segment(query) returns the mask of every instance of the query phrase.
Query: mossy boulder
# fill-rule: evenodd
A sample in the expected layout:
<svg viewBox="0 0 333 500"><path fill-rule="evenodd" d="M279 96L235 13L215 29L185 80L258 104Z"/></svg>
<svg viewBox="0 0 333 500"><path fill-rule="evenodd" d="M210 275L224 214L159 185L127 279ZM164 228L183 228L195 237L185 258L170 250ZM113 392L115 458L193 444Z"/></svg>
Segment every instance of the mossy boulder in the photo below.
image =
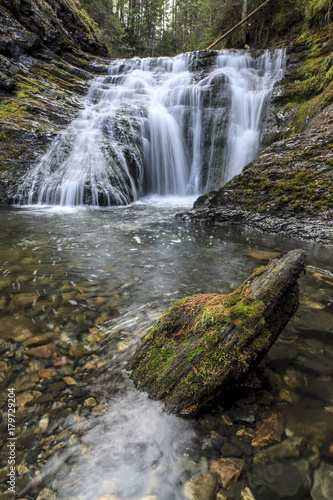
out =
<svg viewBox="0 0 333 500"><path fill-rule="evenodd" d="M262 359L297 309L299 301L297 280L304 268L306 261L305 252L301 250L293 250L279 260L272 260L268 266L257 269L235 292L228 294L200 294L185 298L175 303L158 321L145 337L126 367L133 372L131 376L138 388L146 390L153 399L164 399L166 410L178 414L192 416L201 409L210 401L227 395Z"/></svg>

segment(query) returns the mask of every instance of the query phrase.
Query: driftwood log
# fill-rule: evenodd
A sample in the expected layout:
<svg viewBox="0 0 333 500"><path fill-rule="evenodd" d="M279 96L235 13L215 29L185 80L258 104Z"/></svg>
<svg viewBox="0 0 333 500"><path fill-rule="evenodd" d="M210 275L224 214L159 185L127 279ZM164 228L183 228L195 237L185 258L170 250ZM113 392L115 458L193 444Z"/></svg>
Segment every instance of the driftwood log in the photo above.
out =
<svg viewBox="0 0 333 500"><path fill-rule="evenodd" d="M272 260L267 266L257 269L235 292L223 295L215 294L203 294L187 297L175 303L158 321L145 337L129 362L127 368L132 371L131 376L137 387L147 391L150 397L157 399L164 399L166 410L178 414L192 416L213 399L220 398L227 394L257 366L298 308L299 298L297 281L306 264L305 252L301 250L293 250L280 259Z"/></svg>

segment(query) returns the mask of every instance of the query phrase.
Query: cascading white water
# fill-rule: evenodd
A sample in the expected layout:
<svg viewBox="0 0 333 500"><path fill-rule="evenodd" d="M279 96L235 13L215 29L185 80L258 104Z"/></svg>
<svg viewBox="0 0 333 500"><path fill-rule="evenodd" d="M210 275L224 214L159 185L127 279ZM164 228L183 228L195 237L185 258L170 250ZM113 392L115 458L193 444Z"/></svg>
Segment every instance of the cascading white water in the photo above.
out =
<svg viewBox="0 0 333 500"><path fill-rule="evenodd" d="M27 174L16 197L19 203L44 203L54 205L119 205L129 203L147 194L155 194L164 196L198 194L203 189L218 187L240 171L258 152L260 135L270 95L275 82L282 77L284 66L284 51L265 51L255 58L243 51L226 51L209 54L217 59L215 65L205 66L199 61L203 53L184 54L173 58L154 58L123 60L112 63L108 76L96 78L89 91L85 109L56 140L37 166ZM201 74L193 69L198 61L204 69Z"/></svg>
<svg viewBox="0 0 333 500"><path fill-rule="evenodd" d="M230 110L226 135L226 144L224 149L223 160L219 159L220 183L223 184L242 171L243 167L257 156L260 144L260 138L269 102L273 88L276 82L282 79L285 69L285 53L281 50L275 51L266 51L254 59L248 52L230 51L223 51L217 58L217 68L209 77L209 81L223 77L230 90ZM212 168L212 158L209 167ZM214 148L212 148L212 157L214 153Z"/></svg>

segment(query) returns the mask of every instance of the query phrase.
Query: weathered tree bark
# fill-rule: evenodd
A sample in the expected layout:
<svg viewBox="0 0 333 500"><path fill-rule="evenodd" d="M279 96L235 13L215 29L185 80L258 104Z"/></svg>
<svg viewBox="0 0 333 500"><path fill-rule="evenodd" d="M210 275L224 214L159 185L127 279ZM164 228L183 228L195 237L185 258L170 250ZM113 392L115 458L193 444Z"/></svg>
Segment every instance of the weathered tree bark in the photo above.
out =
<svg viewBox="0 0 333 500"><path fill-rule="evenodd" d="M266 0L266 1L253 11L249 15L245 17L237 24L220 37L205 50L209 50L213 47L218 43L224 39L233 32L241 26L252 17L262 8L270 2L272 0Z"/></svg>
<svg viewBox="0 0 333 500"><path fill-rule="evenodd" d="M268 266L258 269L233 293L224 295L214 294L201 294L186 298L175 303L158 321L145 337L126 367L133 371L131 376L137 386L147 391L152 399L165 399L165 409L173 413L192 416L213 399L224 396L254 368L262 359L297 309L299 301L297 281L306 263L305 251L295 249L279 260L272 260Z"/></svg>
<svg viewBox="0 0 333 500"><path fill-rule="evenodd" d="M247 16L247 9L248 3L247 5L247 0L243 0L242 15L242 20L244 20ZM242 39L244 46L246 43L246 29L243 23L242 34Z"/></svg>

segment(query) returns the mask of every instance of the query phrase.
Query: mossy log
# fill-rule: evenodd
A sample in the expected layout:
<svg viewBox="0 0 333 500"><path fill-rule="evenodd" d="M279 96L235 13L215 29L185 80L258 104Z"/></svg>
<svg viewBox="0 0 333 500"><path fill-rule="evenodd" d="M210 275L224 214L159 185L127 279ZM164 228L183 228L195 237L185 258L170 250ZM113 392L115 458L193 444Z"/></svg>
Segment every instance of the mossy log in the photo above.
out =
<svg viewBox="0 0 333 500"><path fill-rule="evenodd" d="M166 410L178 414L192 416L212 400L224 397L260 362L298 308L299 298L297 281L306 264L305 252L301 250L293 250L280 259L272 260L267 266L257 269L235 292L228 294L203 294L187 297L175 303L158 321L145 337L126 367L133 372L131 376L138 388L146 390L152 399L164 399Z"/></svg>

